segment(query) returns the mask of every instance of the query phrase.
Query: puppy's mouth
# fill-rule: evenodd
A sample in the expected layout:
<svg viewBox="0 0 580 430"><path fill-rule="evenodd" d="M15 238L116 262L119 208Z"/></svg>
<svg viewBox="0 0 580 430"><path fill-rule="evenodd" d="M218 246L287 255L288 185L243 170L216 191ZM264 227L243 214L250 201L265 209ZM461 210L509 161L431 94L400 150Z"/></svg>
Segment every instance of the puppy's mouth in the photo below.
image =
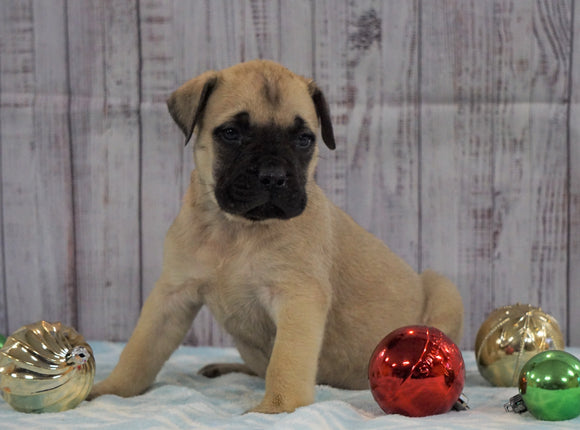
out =
<svg viewBox="0 0 580 430"><path fill-rule="evenodd" d="M217 181L215 192L216 199L221 209L230 214L239 216L252 221L261 221L271 219L287 220L300 215L305 209L307 201L306 193L303 186L296 180L290 177L285 178L284 184L265 181L258 176L251 173L246 173L227 180Z"/></svg>
<svg viewBox="0 0 580 430"><path fill-rule="evenodd" d="M254 208L250 210L243 214L244 218L254 221L261 221L266 219L270 219L274 218L279 219L288 219L292 217L287 211L269 202L263 205Z"/></svg>

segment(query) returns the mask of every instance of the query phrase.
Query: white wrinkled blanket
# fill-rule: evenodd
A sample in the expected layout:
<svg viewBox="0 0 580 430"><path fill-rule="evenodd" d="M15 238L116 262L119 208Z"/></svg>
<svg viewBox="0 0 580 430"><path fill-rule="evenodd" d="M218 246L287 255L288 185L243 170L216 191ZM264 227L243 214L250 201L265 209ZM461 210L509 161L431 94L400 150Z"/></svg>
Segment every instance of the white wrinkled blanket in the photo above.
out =
<svg viewBox="0 0 580 430"><path fill-rule="evenodd" d="M551 423L537 420L528 413L518 415L504 412L503 405L511 396L517 394L517 388L493 388L478 374L473 351L463 351L467 369L465 392L471 410L421 418L410 418L397 415L385 415L374 401L369 391L350 391L321 386L317 387L316 403L290 414L268 415L243 413L259 402L264 391L264 380L236 373L215 379L208 379L196 374L199 367L214 362L241 361L236 351L230 348L180 347L166 364L151 389L142 396L126 399L106 395L91 402L84 402L75 409L59 413L32 415L16 412L0 399L0 429L124 429L268 429L272 428L291 429L402 429L406 428L439 429L528 429L551 428L580 429L580 417L567 421ZM89 342L94 349L97 366L96 381L104 379L116 363L123 347L121 343ZM580 358L580 348L569 348L568 351Z"/></svg>

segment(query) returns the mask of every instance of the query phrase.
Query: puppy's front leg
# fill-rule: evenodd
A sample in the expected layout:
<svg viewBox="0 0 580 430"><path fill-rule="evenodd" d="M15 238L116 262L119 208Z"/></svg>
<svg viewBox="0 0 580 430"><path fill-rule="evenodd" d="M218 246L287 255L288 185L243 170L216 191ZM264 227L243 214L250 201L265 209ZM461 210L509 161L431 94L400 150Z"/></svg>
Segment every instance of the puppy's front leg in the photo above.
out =
<svg viewBox="0 0 580 430"><path fill-rule="evenodd" d="M277 328L275 342L266 375L266 386L265 395L261 403L250 412L271 413L290 412L301 406L311 404L314 400L315 387L318 365L318 360L322 344L330 299L318 286L307 291L285 292L274 305L274 313Z"/></svg>
<svg viewBox="0 0 580 430"><path fill-rule="evenodd" d="M174 350L178 347L202 304L192 303L185 294L185 288L173 288L168 284L160 280L146 301L144 305L136 327L121 355L119 362L110 375L103 381L95 385L89 396L89 400L104 394L113 394L124 397L128 397L140 394L151 385L162 366Z"/></svg>

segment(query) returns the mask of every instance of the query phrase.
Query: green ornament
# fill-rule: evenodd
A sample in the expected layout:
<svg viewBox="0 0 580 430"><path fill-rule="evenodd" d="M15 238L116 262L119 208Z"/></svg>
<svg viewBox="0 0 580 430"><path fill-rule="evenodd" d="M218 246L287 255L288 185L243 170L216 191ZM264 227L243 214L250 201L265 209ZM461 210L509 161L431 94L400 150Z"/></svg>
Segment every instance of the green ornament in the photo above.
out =
<svg viewBox="0 0 580 430"><path fill-rule="evenodd" d="M6 342L6 337L1 334L0 335L0 348L2 348L3 347L5 342Z"/></svg>
<svg viewBox="0 0 580 430"><path fill-rule="evenodd" d="M519 380L519 389L525 408L538 419L550 421L558 421L571 419L580 415L580 361L574 356L564 351L550 350L536 355L525 364L520 373Z"/></svg>

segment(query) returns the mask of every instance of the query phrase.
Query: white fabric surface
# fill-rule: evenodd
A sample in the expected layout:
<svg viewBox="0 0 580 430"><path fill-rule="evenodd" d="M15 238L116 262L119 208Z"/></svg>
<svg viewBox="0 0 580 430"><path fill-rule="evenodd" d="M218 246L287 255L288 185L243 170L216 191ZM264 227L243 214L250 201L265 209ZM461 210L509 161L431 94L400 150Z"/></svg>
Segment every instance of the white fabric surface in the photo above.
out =
<svg viewBox="0 0 580 430"><path fill-rule="evenodd" d="M299 409L291 414L266 415L244 412L258 403L264 392L264 380L235 373L211 380L196 374L203 365L215 362L241 361L235 349L180 347L166 364L151 389L141 396L125 399L114 396L103 396L91 402L84 402L73 410L57 413L33 415L16 412L0 399L0 429L7 429L144 429L333 429L404 429L408 428L437 429L538 429L543 428L580 429L580 417L568 421L552 422L539 421L528 413L520 415L505 412L502 405L517 392L517 388L498 388L490 386L478 373L473 351L463 351L467 372L464 394L469 398L470 411L458 412L452 411L445 414L421 418L411 418L398 415L385 415L374 401L370 391L348 391L318 385L315 404ZM112 370L123 347L121 343L89 342L94 349L97 366L96 381L101 380ZM569 352L580 358L580 348L568 348Z"/></svg>

